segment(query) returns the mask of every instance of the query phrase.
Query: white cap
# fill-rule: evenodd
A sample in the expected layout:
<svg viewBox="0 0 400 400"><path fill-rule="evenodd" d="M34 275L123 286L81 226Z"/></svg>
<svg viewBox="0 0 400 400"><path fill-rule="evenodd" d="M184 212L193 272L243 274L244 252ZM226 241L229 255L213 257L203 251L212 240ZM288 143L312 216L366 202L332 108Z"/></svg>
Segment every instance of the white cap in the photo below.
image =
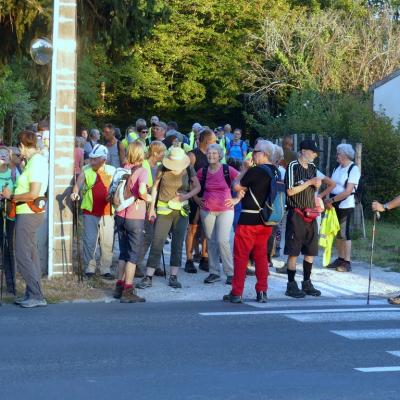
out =
<svg viewBox="0 0 400 400"><path fill-rule="evenodd" d="M108 156L108 152L107 148L103 145L99 144L96 144L93 148L90 154L89 153L89 158L99 158L101 157L105 159L106 160Z"/></svg>

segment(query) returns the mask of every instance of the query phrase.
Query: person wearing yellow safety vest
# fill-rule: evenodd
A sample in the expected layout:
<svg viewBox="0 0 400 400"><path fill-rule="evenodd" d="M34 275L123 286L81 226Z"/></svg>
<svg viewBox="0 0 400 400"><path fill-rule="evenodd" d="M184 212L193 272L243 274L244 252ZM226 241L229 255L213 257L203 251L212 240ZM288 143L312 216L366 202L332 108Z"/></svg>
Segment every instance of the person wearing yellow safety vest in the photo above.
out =
<svg viewBox="0 0 400 400"><path fill-rule="evenodd" d="M112 263L113 252L114 222L113 212L108 197L108 193L111 182L116 169L112 166L106 164L108 153L106 146L96 144L89 156L90 164L84 167L75 184L71 196L72 201L80 201L79 191L83 186L81 208L83 211L83 257L86 275L89 279L94 276L96 271L96 262L95 257L98 241L100 242L101 255L100 264L100 272L103 278L108 279L113 279L110 271L110 267Z"/></svg>
<svg viewBox="0 0 400 400"><path fill-rule="evenodd" d="M196 140L199 133L204 129L201 124L196 122L197 123L194 123L192 127L192 131L188 134L189 146L192 151L196 146Z"/></svg>
<svg viewBox="0 0 400 400"><path fill-rule="evenodd" d="M222 164L226 164L226 155L227 149L229 146L230 141L229 140L225 134L223 127L218 127L215 131L217 138L217 144L219 144L223 150L224 157L222 158L221 162Z"/></svg>
<svg viewBox="0 0 400 400"><path fill-rule="evenodd" d="M147 267L146 276L136 287L140 289L144 289L152 286L152 278L157 267L159 267L164 244L170 230L172 234L171 249L169 286L176 288L181 288L182 286L177 278L177 274L182 262L182 251L185 235L187 230L189 209L187 201L200 192L201 188L194 169L190 165L190 159L180 147L173 147L166 157L163 158L162 163L157 173L152 192L152 201L149 214L149 220L153 222L156 217L153 240L147 262Z"/></svg>
<svg viewBox="0 0 400 400"><path fill-rule="evenodd" d="M126 131L126 133L125 137L121 142L123 145L125 149L126 152L130 143L138 139L138 135L136 132L136 128L133 126L129 126Z"/></svg>
<svg viewBox="0 0 400 400"><path fill-rule="evenodd" d="M146 169L148 173L148 183L149 193L151 194L152 187L160 164L165 155L166 149L165 145L159 141L154 141L149 145L148 152L148 158L143 161L142 167ZM146 218L144 226L144 237L138 261L138 268L137 266L135 277L143 278L144 276L143 271L145 267L143 263L146 254L151 244L154 232L154 223L149 220L149 218ZM157 268L155 272L155 276L164 276L164 272L161 268ZM150 212L150 204L147 211Z"/></svg>

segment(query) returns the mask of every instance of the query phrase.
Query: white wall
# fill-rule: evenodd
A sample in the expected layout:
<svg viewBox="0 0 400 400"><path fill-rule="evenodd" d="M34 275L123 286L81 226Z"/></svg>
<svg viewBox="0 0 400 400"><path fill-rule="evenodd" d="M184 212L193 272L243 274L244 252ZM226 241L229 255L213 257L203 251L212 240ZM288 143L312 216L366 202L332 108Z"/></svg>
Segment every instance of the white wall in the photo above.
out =
<svg viewBox="0 0 400 400"><path fill-rule="evenodd" d="M398 76L393 79L380 86L374 90L373 103L373 108L375 112L382 112L390 118L392 119L392 125L397 126L400 121L400 76Z"/></svg>

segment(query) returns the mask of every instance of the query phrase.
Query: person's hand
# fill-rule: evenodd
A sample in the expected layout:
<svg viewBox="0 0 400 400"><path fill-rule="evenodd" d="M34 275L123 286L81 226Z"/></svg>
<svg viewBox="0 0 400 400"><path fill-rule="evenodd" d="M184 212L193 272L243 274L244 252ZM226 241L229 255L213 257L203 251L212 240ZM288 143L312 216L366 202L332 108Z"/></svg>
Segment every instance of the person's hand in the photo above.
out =
<svg viewBox="0 0 400 400"><path fill-rule="evenodd" d="M225 206L231 208L235 207L240 201L240 200L237 196L236 198L226 199L225 202Z"/></svg>
<svg viewBox="0 0 400 400"><path fill-rule="evenodd" d="M150 210L148 214L148 219L150 222L154 222L156 218L156 214L155 210Z"/></svg>
<svg viewBox="0 0 400 400"><path fill-rule="evenodd" d="M333 207L333 203L331 199L325 199L324 201L324 205L326 209L332 209Z"/></svg>
<svg viewBox="0 0 400 400"><path fill-rule="evenodd" d="M175 201L183 202L187 200L187 197L185 193L183 193L177 192L177 197L176 197L172 200Z"/></svg>
<svg viewBox="0 0 400 400"><path fill-rule="evenodd" d="M378 201L374 201L372 204L372 210L375 212L384 212L385 210L384 206L380 203Z"/></svg>
<svg viewBox="0 0 400 400"><path fill-rule="evenodd" d="M12 194L12 193L8 187L4 187L2 192L1 194L2 198L9 199L10 199L10 198Z"/></svg>
<svg viewBox="0 0 400 400"><path fill-rule="evenodd" d="M78 193L71 193L70 197L72 201L79 201L80 199L80 197Z"/></svg>
<svg viewBox="0 0 400 400"><path fill-rule="evenodd" d="M318 189L321 187L322 183L322 179L317 177L314 178L309 180L308 182L310 186L314 186L317 190Z"/></svg>
<svg viewBox="0 0 400 400"><path fill-rule="evenodd" d="M196 196L194 197L193 198L194 202L201 208L203 208L205 205L205 201L203 199Z"/></svg>
<svg viewBox="0 0 400 400"><path fill-rule="evenodd" d="M237 192L237 198L241 199L239 200L243 199L246 193L246 191L244 190L239 190L239 192Z"/></svg>

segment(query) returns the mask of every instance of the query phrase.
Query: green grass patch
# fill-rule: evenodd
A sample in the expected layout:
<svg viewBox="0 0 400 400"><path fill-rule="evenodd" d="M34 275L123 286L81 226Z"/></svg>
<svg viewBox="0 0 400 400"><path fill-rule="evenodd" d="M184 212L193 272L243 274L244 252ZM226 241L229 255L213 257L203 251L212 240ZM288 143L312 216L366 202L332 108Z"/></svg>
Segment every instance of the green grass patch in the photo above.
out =
<svg viewBox="0 0 400 400"><path fill-rule="evenodd" d="M373 264L378 266L385 267L390 267L393 271L400 272L400 251L399 228L399 224L382 219L376 224L376 233ZM373 224L371 220L365 220L367 239L359 238L353 241L352 259L364 261L369 263L371 255L372 229Z"/></svg>

